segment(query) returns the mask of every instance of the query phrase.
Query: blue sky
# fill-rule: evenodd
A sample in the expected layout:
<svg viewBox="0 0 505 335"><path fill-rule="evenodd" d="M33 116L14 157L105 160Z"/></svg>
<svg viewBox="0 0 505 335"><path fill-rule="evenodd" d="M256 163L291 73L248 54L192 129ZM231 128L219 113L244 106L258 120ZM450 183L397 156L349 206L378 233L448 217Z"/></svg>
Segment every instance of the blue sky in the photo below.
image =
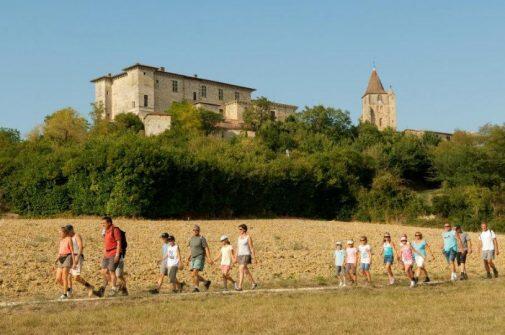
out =
<svg viewBox="0 0 505 335"><path fill-rule="evenodd" d="M256 94L266 96L272 100L300 106L322 104L350 110L354 123L358 119L361 107L360 98L365 89L374 59L385 88L392 85L397 95L399 129L411 128L450 131L455 129L476 130L484 123L505 123L505 3L497 1L341 1L168 1L11 1L3 3L0 15L0 111L0 126L17 128L24 134L43 120L44 116L62 107L71 106L84 115L88 115L94 92L90 79L110 72L114 73L131 64L138 62L164 67L168 70L257 88Z"/></svg>

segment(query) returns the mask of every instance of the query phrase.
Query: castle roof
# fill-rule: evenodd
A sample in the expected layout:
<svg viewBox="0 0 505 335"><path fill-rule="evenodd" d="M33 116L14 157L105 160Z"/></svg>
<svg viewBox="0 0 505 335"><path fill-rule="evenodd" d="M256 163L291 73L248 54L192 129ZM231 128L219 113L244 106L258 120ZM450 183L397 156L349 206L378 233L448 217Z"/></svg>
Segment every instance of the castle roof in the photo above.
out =
<svg viewBox="0 0 505 335"><path fill-rule="evenodd" d="M385 91L380 79L375 68L374 68L370 76L367 88L364 94L363 93L363 97L369 94L386 94L387 92Z"/></svg>
<svg viewBox="0 0 505 335"><path fill-rule="evenodd" d="M187 79L199 81L203 83L207 83L220 85L242 89L251 91L255 91L255 89L249 87L222 82L198 77L196 76L190 76L182 74L174 73L165 71L165 68L161 67L156 67L143 64L137 63L123 69L123 72L115 75L110 74L93 79L91 82L94 83L101 80L110 80L118 78L126 75L128 71L137 68L152 70L160 75L167 75Z"/></svg>

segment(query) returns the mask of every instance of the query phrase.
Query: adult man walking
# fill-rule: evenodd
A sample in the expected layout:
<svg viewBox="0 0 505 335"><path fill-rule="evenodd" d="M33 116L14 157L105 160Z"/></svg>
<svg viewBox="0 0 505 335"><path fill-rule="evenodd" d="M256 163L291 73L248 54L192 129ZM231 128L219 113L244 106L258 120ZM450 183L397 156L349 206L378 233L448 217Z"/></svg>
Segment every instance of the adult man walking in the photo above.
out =
<svg viewBox="0 0 505 335"><path fill-rule="evenodd" d="M81 273L83 265L84 259L84 253L83 255L84 245L83 240L81 235L75 232L73 225L66 225L65 229L70 237L73 245L74 255L76 261L70 270L70 274L69 287L67 292L67 296L71 296L73 292L72 279L80 283L85 287L88 292L89 297L96 293L93 286L87 282L84 278L81 277Z"/></svg>
<svg viewBox="0 0 505 335"><path fill-rule="evenodd" d="M125 235L119 228L113 225L112 218L106 216L102 218L102 223L104 230L104 254L101 265L101 271L103 278L103 284L97 293L102 297L109 282L111 285L111 295L116 295L119 290L125 294L127 294L126 283L123 276L124 259L126 248L125 249L126 244ZM118 276L121 282L121 287L117 286Z"/></svg>
<svg viewBox="0 0 505 335"><path fill-rule="evenodd" d="M466 263L467 255L472 253L472 243L470 237L467 232L463 231L460 225L456 225L456 231L460 236L461 241L462 245L462 249L458 250L457 259L457 264L460 268L461 275L460 276L460 280L467 280L468 278L466 267Z"/></svg>
<svg viewBox="0 0 505 335"><path fill-rule="evenodd" d="M190 254L187 260L189 264L194 286L193 292L199 292L199 283L204 281L204 287L208 290L212 282L203 278L200 274L201 271L203 271L205 263L205 259L208 258L209 263L213 264L209 248L205 237L200 235L200 228L197 224L193 228L193 235L189 241L188 246L190 250Z"/></svg>
<svg viewBox="0 0 505 335"><path fill-rule="evenodd" d="M492 278L491 271L492 270L495 278L498 277L498 272L495 265L493 261L495 256L499 255L498 243L494 232L488 229L487 223L482 223L481 226L482 231L479 237L480 243L480 247L482 251L482 257L484 264L485 269L487 273L487 278Z"/></svg>
<svg viewBox="0 0 505 335"><path fill-rule="evenodd" d="M442 233L443 241L443 253L451 269L451 281L457 280L457 276L456 259L458 251L458 246L461 251L463 249L462 246L460 235L459 233L452 229L451 223L444 223L444 232Z"/></svg>

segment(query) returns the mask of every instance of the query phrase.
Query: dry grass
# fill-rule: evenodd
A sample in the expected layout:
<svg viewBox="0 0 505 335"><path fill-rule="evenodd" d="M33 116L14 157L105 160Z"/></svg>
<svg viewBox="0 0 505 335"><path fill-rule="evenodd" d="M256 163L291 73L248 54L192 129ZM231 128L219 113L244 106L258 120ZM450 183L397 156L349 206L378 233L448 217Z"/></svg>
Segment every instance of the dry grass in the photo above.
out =
<svg viewBox="0 0 505 335"><path fill-rule="evenodd" d="M215 253L220 245L218 241L220 235L229 234L234 244L237 236L236 226L241 223L247 224L255 241L259 262L253 266L253 272L263 287L331 284L333 271L331 254L335 240L358 239L360 235L367 235L374 250L373 278L376 283L386 283L379 254L383 231L389 231L396 237L405 232L411 237L417 228L404 226L303 220L296 219L277 220L191 221L155 221L119 219L115 223L126 231L129 244L126 269L131 292L143 292L152 286L158 275L158 266L155 261L160 257L160 245L159 234L166 231L174 234L182 248L183 255L187 255L186 243L191 233L191 227L197 222L202 228L202 233L210 242L211 251ZM86 245L86 260L83 275L95 284L100 284L99 270L102 242L98 217L77 219L60 219L40 220L8 219L0 220L0 301L42 298L55 298L59 291L53 282L52 265L57 249L58 227L70 223L83 235ZM439 229L420 228L428 240L433 244L437 259L427 265L435 278L447 278L447 269L440 251L441 238ZM482 275L482 267L478 252L469 257L469 276L474 277ZM207 266L204 275L219 283L219 268ZM189 273L185 269L181 274L182 279L189 281ZM500 268L504 268L503 258L499 256L497 263ZM471 234L475 243L478 236ZM78 295L85 295L79 290Z"/></svg>
<svg viewBox="0 0 505 335"><path fill-rule="evenodd" d="M246 294L229 296L215 295L160 296L147 299L134 299L80 303L53 304L0 309L0 333L88 334L106 333L151 334L286 334L407 334L503 334L503 302L505 298L505 281L499 280L479 280L412 289L401 287L378 289L357 288L326 292L275 294Z"/></svg>

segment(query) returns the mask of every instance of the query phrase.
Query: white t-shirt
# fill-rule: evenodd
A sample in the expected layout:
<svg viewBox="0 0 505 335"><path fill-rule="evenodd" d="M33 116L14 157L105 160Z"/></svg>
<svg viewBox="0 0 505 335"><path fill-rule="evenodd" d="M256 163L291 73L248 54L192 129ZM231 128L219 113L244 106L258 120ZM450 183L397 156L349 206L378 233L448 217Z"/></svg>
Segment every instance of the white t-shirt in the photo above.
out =
<svg viewBox="0 0 505 335"><path fill-rule="evenodd" d="M221 265L231 266L232 262L232 249L233 249L232 245L229 244L224 246L221 249Z"/></svg>
<svg viewBox="0 0 505 335"><path fill-rule="evenodd" d="M169 245L167 248L167 256L166 263L167 267L177 266L179 265L178 252L178 246L175 244L172 246Z"/></svg>
<svg viewBox="0 0 505 335"><path fill-rule="evenodd" d="M495 233L492 231L488 229L487 231L484 231L480 233L479 239L481 240L482 244L482 250L485 251L490 251L495 250L494 244L493 241L496 237Z"/></svg>
<svg viewBox="0 0 505 335"><path fill-rule="evenodd" d="M360 254L360 262L364 264L369 264L371 261L370 255L371 253L371 249L370 245L366 244L367 245L360 245L358 246L358 250Z"/></svg>

